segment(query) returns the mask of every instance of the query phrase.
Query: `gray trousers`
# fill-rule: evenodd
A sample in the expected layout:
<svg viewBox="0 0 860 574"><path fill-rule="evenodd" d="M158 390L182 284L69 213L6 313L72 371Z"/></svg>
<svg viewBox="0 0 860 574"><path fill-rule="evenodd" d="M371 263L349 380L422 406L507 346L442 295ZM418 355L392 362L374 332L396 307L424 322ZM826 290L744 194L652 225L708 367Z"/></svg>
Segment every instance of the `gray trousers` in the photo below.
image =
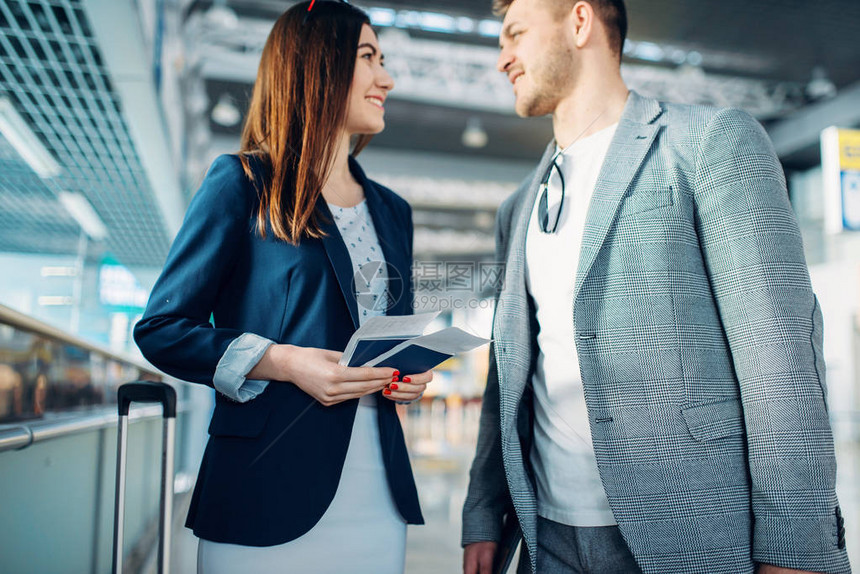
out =
<svg viewBox="0 0 860 574"><path fill-rule="evenodd" d="M542 574L642 574L635 561L617 526L591 527L577 527L560 524L539 516L537 526L537 573ZM528 552L522 546L517 574L531 574Z"/></svg>

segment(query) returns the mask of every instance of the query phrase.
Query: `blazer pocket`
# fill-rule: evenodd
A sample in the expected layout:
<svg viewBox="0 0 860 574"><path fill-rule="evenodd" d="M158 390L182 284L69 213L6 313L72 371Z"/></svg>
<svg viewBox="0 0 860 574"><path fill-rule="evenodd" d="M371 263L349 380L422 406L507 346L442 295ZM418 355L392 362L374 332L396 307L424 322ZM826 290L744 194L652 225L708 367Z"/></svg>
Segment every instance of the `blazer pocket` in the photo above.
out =
<svg viewBox="0 0 860 574"><path fill-rule="evenodd" d="M690 433L696 441L708 441L735 435L742 434L745 430L742 408L739 398L727 398L701 403L690 404L682 407L682 412Z"/></svg>
<svg viewBox="0 0 860 574"><path fill-rule="evenodd" d="M673 205L673 198L671 192L669 190L656 192L639 192L628 196L623 200L619 212L619 217L642 213L661 208L668 207Z"/></svg>
<svg viewBox="0 0 860 574"><path fill-rule="evenodd" d="M221 401L216 404L208 430L210 436L229 436L251 438L259 436L264 428L271 411L271 403L258 397L245 403Z"/></svg>

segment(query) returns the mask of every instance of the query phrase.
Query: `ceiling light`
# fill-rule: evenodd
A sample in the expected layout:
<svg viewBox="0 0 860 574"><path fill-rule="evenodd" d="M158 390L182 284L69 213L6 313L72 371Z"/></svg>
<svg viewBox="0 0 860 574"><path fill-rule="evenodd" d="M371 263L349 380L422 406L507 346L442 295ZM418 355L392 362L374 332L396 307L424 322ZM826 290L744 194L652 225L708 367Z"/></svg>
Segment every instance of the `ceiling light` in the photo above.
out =
<svg viewBox="0 0 860 574"><path fill-rule="evenodd" d="M483 36L488 37L497 37L500 35L502 27L502 23L495 20L481 20L478 25L478 33Z"/></svg>
<svg viewBox="0 0 860 574"><path fill-rule="evenodd" d="M421 14L420 27L425 30L451 33L455 31L455 19L448 15L430 12L425 12Z"/></svg>
<svg viewBox="0 0 860 574"><path fill-rule="evenodd" d="M407 10L398 12L395 22L395 26L403 28L419 27L421 18L420 12Z"/></svg>
<svg viewBox="0 0 860 574"><path fill-rule="evenodd" d="M38 304L41 306L70 306L74 304L74 298L67 296L38 296Z"/></svg>
<svg viewBox="0 0 860 574"><path fill-rule="evenodd" d="M380 8L370 8L368 12L371 22L375 26L391 26L395 24L396 18L396 11L392 9Z"/></svg>
<svg viewBox="0 0 860 574"><path fill-rule="evenodd" d="M232 97L227 94L223 94L213 108L211 114L212 120L219 125L226 127L234 127L242 120L242 114L234 102Z"/></svg>
<svg viewBox="0 0 860 574"><path fill-rule="evenodd" d="M812 100L817 100L831 98L836 95L837 89L835 85L829 78L824 68L817 66L812 69L812 78L807 85L805 90L808 97Z"/></svg>
<svg viewBox="0 0 860 574"><path fill-rule="evenodd" d="M205 16L207 24L217 29L234 29L238 27L239 20L235 11L228 6L224 0L217 1L206 11Z"/></svg>
<svg viewBox="0 0 860 574"><path fill-rule="evenodd" d="M46 179L54 177L61 173L61 168L51 154L44 146L7 98L0 98L0 133L14 148L21 157L40 178Z"/></svg>
<svg viewBox="0 0 860 574"><path fill-rule="evenodd" d="M41 268L41 277L76 277L78 273L77 267L67 266L45 266Z"/></svg>
<svg viewBox="0 0 860 574"><path fill-rule="evenodd" d="M476 149L485 147L488 142L488 135L484 129L479 118L473 117L468 120L467 125L462 134L462 142L464 146Z"/></svg>
<svg viewBox="0 0 860 574"><path fill-rule="evenodd" d="M679 65L686 63L688 54L685 50L679 48L673 47L668 47L666 50L667 59L676 64Z"/></svg>
<svg viewBox="0 0 860 574"><path fill-rule="evenodd" d="M62 191L58 195L59 200L70 214L78 223L85 233L93 240L98 241L105 239L108 235L108 231L105 225L99 217L92 206L82 194Z"/></svg>
<svg viewBox="0 0 860 574"><path fill-rule="evenodd" d="M703 57L701 53L697 51L692 51L687 54L686 63L692 66L697 67L701 66L703 62Z"/></svg>
<svg viewBox="0 0 860 574"><path fill-rule="evenodd" d="M448 34L471 34L476 33L483 36L496 37L500 34L502 26L501 21L488 19L478 20L465 16L453 17L443 13L412 10L397 10L389 8L369 8L368 12L371 22L375 26L411 29Z"/></svg>
<svg viewBox="0 0 860 574"><path fill-rule="evenodd" d="M650 42L640 41L636 47L634 54L636 58L643 60L655 62L661 62L664 58L664 50L660 45Z"/></svg>
<svg viewBox="0 0 860 574"><path fill-rule="evenodd" d="M457 31L463 33L470 33L474 31L476 24L474 20L470 18L466 17L457 17Z"/></svg>

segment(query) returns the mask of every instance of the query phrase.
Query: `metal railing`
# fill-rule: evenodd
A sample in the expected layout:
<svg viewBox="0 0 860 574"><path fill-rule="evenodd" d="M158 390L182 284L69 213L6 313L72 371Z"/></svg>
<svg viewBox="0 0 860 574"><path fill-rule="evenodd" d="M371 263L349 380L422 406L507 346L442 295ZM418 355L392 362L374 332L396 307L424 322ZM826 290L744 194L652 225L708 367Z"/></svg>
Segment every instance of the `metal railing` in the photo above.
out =
<svg viewBox="0 0 860 574"><path fill-rule="evenodd" d="M115 404L84 413L70 413L61 420L41 421L25 424L0 425L0 452L23 449L36 443L85 432L107 428L116 428L118 423L118 417ZM161 406L136 406L130 412L129 417L130 421L140 421L161 418ZM177 406L177 412L181 413L188 412L191 407L186 401L180 401Z"/></svg>
<svg viewBox="0 0 860 574"><path fill-rule="evenodd" d="M76 410L45 413L41 419L0 425L0 452L23 449L36 443L85 432L116 426L118 422L116 404L105 404L84 410ZM136 358L117 353L108 349L76 337L68 333L0 304L0 326L5 326L58 343L72 346L137 369L142 378L146 377L161 381L162 375L153 368ZM158 418L162 415L159 406L139 406L134 408L130 414L130 419L134 421ZM187 412L191 405L181 400L177 408L178 412Z"/></svg>
<svg viewBox="0 0 860 574"><path fill-rule="evenodd" d="M7 325L37 335L74 346L135 367L147 374L160 379L162 375L151 366L131 356L118 353L107 348L79 338L73 335L6 306L0 304L0 325Z"/></svg>

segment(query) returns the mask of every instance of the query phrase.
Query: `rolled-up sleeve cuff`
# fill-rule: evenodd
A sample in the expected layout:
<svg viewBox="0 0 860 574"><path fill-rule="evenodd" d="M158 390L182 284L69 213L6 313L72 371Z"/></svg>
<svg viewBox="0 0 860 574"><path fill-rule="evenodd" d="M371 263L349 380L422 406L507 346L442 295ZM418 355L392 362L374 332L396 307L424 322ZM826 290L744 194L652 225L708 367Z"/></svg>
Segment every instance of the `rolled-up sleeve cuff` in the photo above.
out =
<svg viewBox="0 0 860 574"><path fill-rule="evenodd" d="M245 333L238 337L230 344L218 363L213 380L213 385L217 391L238 402L246 402L256 397L268 386L269 381L249 379L245 378L263 356L270 345L275 343L270 340L251 333Z"/></svg>

